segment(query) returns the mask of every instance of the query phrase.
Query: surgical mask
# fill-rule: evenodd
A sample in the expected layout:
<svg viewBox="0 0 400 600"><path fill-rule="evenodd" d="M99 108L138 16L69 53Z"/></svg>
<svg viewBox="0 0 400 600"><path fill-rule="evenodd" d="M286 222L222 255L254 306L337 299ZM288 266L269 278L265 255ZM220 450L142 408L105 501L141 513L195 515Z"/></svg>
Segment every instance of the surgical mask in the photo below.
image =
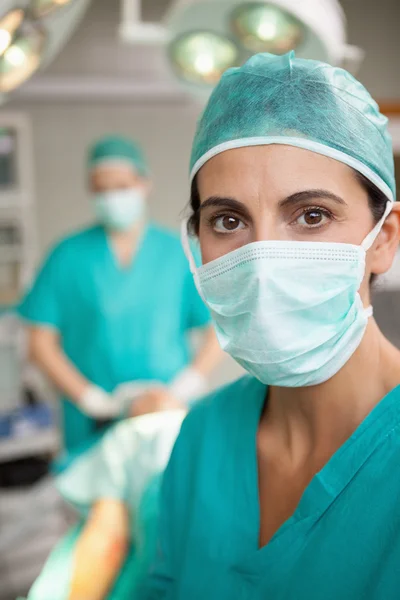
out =
<svg viewBox="0 0 400 600"><path fill-rule="evenodd" d="M134 225L139 219L143 217L145 210L145 198L142 190L135 188L114 190L96 194L93 201L95 214L100 223L111 230L120 231L125 231Z"/></svg>
<svg viewBox="0 0 400 600"><path fill-rule="evenodd" d="M373 307L364 308L358 291L365 273L366 252L371 247L392 207L392 202L388 202L386 211L382 219L359 246L343 243L282 241L264 241L251 243L198 268L195 265L188 241L187 226L183 227L183 242L199 292L211 312L221 347L249 372L265 384L286 387L300 387L320 384L334 376L346 363L361 343Z"/></svg>

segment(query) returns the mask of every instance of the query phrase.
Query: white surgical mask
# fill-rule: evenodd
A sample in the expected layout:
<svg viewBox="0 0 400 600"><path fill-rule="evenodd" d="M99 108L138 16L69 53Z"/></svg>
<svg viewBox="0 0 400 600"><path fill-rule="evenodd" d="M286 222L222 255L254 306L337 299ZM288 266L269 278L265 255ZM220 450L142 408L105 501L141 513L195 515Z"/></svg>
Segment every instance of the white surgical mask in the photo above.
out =
<svg viewBox="0 0 400 600"><path fill-rule="evenodd" d="M127 230L143 217L145 210L145 198L141 188L128 188L130 189L114 190L96 194L93 199L94 209L97 218L100 223L110 230L121 231Z"/></svg>
<svg viewBox="0 0 400 600"><path fill-rule="evenodd" d="M251 243L197 268L190 250L186 223L183 227L183 242L199 292L211 312L221 347L249 372L265 384L287 387L299 387L317 385L329 379L343 367L358 347L364 335L373 307L364 308L359 293L365 270L366 251L372 246L393 204L389 201L382 219L359 246L343 243L283 241L264 241Z"/></svg>

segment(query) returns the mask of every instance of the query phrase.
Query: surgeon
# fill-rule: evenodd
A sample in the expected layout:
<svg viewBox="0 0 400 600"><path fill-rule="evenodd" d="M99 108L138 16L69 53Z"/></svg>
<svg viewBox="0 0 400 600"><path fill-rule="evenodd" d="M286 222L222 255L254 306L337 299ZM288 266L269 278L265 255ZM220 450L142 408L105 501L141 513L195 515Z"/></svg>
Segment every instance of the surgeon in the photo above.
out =
<svg viewBox="0 0 400 600"><path fill-rule="evenodd" d="M31 289L21 304L20 311L28 326L30 351L33 359L60 390L65 448L69 451L84 447L94 434L110 421L128 414L135 415L185 406L203 393L207 376L222 354L209 321L209 314L195 287L178 236L148 221L148 198L151 186L148 166L138 145L122 137L111 136L98 141L89 151L88 174L92 210L96 221L94 225L69 235L55 246L46 259ZM135 381L146 382L148 388L132 409L119 399L118 387ZM202 344L196 356L192 357L187 334L194 329L203 329Z"/></svg>
<svg viewBox="0 0 400 600"><path fill-rule="evenodd" d="M182 426L163 484L159 550L145 599L238 600L398 600L400 543L400 352L385 339L374 320L371 304L371 280L389 269L399 244L400 210L396 203L392 147L386 120L364 87L345 71L316 61L297 59L292 53L282 56L256 55L240 68L226 72L211 97L195 136L191 165L192 190L190 228L200 239L203 266L196 266L187 247L197 285L212 314L220 344L249 374L195 407Z"/></svg>

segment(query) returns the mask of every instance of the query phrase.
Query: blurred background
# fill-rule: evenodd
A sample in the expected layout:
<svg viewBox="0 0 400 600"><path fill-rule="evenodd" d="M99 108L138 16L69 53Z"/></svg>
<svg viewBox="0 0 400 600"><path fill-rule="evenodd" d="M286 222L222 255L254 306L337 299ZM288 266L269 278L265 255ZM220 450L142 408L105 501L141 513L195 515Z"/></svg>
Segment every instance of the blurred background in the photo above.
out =
<svg viewBox="0 0 400 600"><path fill-rule="evenodd" d="M341 0L341 6L334 0L276 0L272 2L249 2L206 0L0 0L0 465L0 600L10 600L27 592L49 552L69 522L48 477L49 459L57 453L60 444L53 389L27 361L26 340L14 310L48 248L66 233L91 222L92 216L88 199L86 157L88 145L107 133L121 134L139 141L148 157L154 187L150 199L150 215L160 223L176 229L189 198L188 169L191 144L196 122L211 90L225 69L241 63L251 54L262 50L283 53L295 47L298 55L345 66L365 84L390 120L398 174L400 170L400 4L398 0ZM376 283L374 307L377 319L387 336L400 347L400 257L389 275ZM236 377L241 371L227 359L213 377L213 386Z"/></svg>

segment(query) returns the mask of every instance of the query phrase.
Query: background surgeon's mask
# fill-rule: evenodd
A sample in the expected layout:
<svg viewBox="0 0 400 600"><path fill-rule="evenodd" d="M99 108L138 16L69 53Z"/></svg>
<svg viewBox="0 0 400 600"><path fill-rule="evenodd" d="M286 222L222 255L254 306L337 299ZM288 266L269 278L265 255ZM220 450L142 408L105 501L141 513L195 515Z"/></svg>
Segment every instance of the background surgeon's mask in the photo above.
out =
<svg viewBox="0 0 400 600"><path fill-rule="evenodd" d="M130 188L128 189L114 190L95 194L93 201L95 214L99 222L108 229L116 231L123 231L127 230L143 217L145 210L145 199L143 191L139 188Z"/></svg>
<svg viewBox="0 0 400 600"><path fill-rule="evenodd" d="M221 347L249 372L265 384L287 387L300 387L320 384L329 379L341 369L358 347L364 335L373 307L364 308L358 291L365 273L366 252L373 244L393 204L389 201L384 216L365 239L360 246L342 243L283 241L265 241L251 243L197 268L190 250L186 223L183 227L183 242L199 292L210 309Z"/></svg>

